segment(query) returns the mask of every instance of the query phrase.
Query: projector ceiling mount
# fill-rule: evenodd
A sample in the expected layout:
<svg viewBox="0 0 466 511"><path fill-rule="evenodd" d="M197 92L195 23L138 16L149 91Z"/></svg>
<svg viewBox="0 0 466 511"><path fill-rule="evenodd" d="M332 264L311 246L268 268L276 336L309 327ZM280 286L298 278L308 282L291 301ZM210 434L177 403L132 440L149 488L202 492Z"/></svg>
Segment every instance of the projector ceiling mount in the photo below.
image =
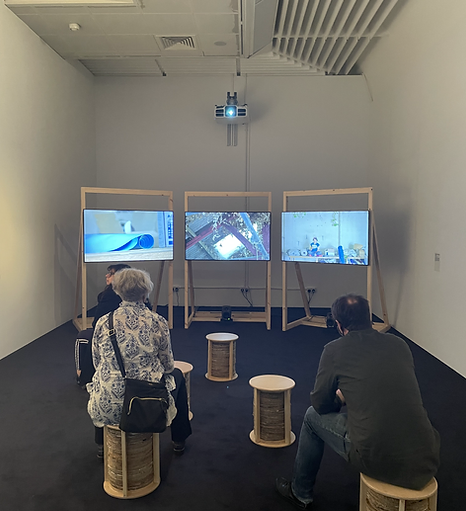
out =
<svg viewBox="0 0 466 511"><path fill-rule="evenodd" d="M248 109L247 104L242 105L238 105L237 91L232 95L228 91L225 105L216 105L214 111L214 117L218 123L227 125L227 146L237 146L237 126L240 124L246 124L249 122Z"/></svg>
<svg viewBox="0 0 466 511"><path fill-rule="evenodd" d="M226 104L222 105L216 105L214 111L214 116L217 122L224 124L245 124L249 122L247 105L238 105L237 92L234 92L232 96L228 91L227 96Z"/></svg>

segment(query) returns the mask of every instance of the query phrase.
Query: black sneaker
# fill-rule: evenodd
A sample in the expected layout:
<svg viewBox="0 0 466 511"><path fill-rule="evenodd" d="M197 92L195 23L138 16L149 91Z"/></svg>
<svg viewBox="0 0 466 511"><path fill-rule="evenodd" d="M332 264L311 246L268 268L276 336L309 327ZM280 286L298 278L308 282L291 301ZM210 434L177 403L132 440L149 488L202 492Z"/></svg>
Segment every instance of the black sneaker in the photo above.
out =
<svg viewBox="0 0 466 511"><path fill-rule="evenodd" d="M299 500L293 493L291 487L291 482L282 477L276 478L276 489L280 496L289 502L293 505L298 509L305 510L311 510L312 502L306 504Z"/></svg>
<svg viewBox="0 0 466 511"><path fill-rule="evenodd" d="M177 442L173 441L172 444L174 453L178 454L182 454L184 452L185 448L185 441Z"/></svg>

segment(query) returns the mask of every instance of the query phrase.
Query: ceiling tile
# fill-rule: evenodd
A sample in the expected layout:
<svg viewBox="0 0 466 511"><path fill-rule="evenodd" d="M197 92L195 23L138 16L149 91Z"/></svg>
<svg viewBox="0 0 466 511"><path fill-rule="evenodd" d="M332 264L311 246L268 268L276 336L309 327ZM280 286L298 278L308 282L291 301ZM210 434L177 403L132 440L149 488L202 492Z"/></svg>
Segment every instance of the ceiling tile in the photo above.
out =
<svg viewBox="0 0 466 511"><path fill-rule="evenodd" d="M235 57L239 55L239 36L235 34L201 34L198 38L201 44L201 46L205 55L226 55Z"/></svg>
<svg viewBox="0 0 466 511"><path fill-rule="evenodd" d="M138 34L151 33L146 30L146 24L144 21L142 14L94 14L92 17L105 34L122 34L126 35L131 34Z"/></svg>
<svg viewBox="0 0 466 511"><path fill-rule="evenodd" d="M116 50L120 52L121 55L160 55L160 50L153 36L151 35L117 35L113 36L109 36L109 38Z"/></svg>
<svg viewBox="0 0 466 511"><path fill-rule="evenodd" d="M97 6L89 6L88 9L91 14L132 14L141 13L141 10L139 6L115 6L111 7L107 6L103 7Z"/></svg>
<svg viewBox="0 0 466 511"><path fill-rule="evenodd" d="M19 15L20 19L30 27L35 33L39 35L51 32L47 18L42 16L36 15L31 15L25 14L27 15Z"/></svg>
<svg viewBox="0 0 466 511"><path fill-rule="evenodd" d="M238 16L235 14L196 14L195 19L200 32L210 34L235 33L239 33L238 20Z"/></svg>
<svg viewBox="0 0 466 511"><path fill-rule="evenodd" d="M191 35L197 33L197 28L193 16L190 14L180 14L176 15L172 14L145 14L144 18L146 25L146 30L155 35Z"/></svg>
<svg viewBox="0 0 466 511"><path fill-rule="evenodd" d="M38 13L42 15L55 14L81 14L85 15L89 14L87 7L81 6L38 6L36 5L37 14Z"/></svg>
<svg viewBox="0 0 466 511"><path fill-rule="evenodd" d="M141 4L142 8L145 13L157 13L161 14L163 13L167 14L174 13L192 13L192 2L189 0L141 0Z"/></svg>
<svg viewBox="0 0 466 511"><path fill-rule="evenodd" d="M238 0L192 0L193 12L198 13L238 13Z"/></svg>
<svg viewBox="0 0 466 511"><path fill-rule="evenodd" d="M47 16L48 23L51 34L62 35L70 35L77 39L93 34L103 34L102 30L90 15L72 14L60 14L58 15L54 14ZM69 23L76 23L80 25L81 29L75 32L69 30Z"/></svg>
<svg viewBox="0 0 466 511"><path fill-rule="evenodd" d="M236 63L235 59L210 57L210 58L203 57L175 58L166 58L162 57L157 59L157 61L166 74L213 74L236 73Z"/></svg>
<svg viewBox="0 0 466 511"><path fill-rule="evenodd" d="M40 37L54 50L60 55L65 58L70 57L76 56L75 55L74 45L69 41L68 41L66 37L53 35L44 35Z"/></svg>
<svg viewBox="0 0 466 511"><path fill-rule="evenodd" d="M153 76L163 76L160 69L153 58L141 57L134 57L130 58L93 59L84 59L80 62L96 76L123 76L127 75L140 76L148 75Z"/></svg>
<svg viewBox="0 0 466 511"><path fill-rule="evenodd" d="M111 36L88 35L89 36L76 39L73 42L74 53L79 57L102 55L117 55L118 51L112 43Z"/></svg>
<svg viewBox="0 0 466 511"><path fill-rule="evenodd" d="M10 8L12 12L14 12L16 15L21 17L22 15L31 14L38 14L34 7L22 7L12 6L8 8Z"/></svg>

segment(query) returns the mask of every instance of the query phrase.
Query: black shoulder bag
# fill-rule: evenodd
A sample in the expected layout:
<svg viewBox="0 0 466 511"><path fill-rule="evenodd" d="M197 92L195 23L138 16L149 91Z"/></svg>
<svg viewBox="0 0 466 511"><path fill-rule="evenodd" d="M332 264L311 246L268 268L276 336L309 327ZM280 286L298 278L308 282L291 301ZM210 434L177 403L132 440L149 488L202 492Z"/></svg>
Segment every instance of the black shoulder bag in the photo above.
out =
<svg viewBox="0 0 466 511"><path fill-rule="evenodd" d="M148 432L155 433L161 433L166 429L167 419L167 412L169 405L169 394L166 388L164 377L159 383L155 383L143 380L139 380L126 378L126 374L121 354L116 338L113 321L113 310L109 316L109 334L120 370L125 382L125 391L121 417L119 426L122 431L138 433Z"/></svg>

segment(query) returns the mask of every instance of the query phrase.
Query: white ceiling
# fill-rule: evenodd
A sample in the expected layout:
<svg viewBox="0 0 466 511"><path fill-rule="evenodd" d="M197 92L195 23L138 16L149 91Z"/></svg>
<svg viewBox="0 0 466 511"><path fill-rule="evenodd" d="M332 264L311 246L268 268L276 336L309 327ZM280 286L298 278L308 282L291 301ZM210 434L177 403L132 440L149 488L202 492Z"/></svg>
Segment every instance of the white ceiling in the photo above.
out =
<svg viewBox="0 0 466 511"><path fill-rule="evenodd" d="M95 75L133 76L165 76L185 74L290 75L343 75L358 72L358 62L369 50L376 39L387 35L391 20L406 0L86 0L4 0L5 4L64 59L78 60ZM80 29L72 31L69 24L77 24ZM267 43L261 52L255 52Z"/></svg>

